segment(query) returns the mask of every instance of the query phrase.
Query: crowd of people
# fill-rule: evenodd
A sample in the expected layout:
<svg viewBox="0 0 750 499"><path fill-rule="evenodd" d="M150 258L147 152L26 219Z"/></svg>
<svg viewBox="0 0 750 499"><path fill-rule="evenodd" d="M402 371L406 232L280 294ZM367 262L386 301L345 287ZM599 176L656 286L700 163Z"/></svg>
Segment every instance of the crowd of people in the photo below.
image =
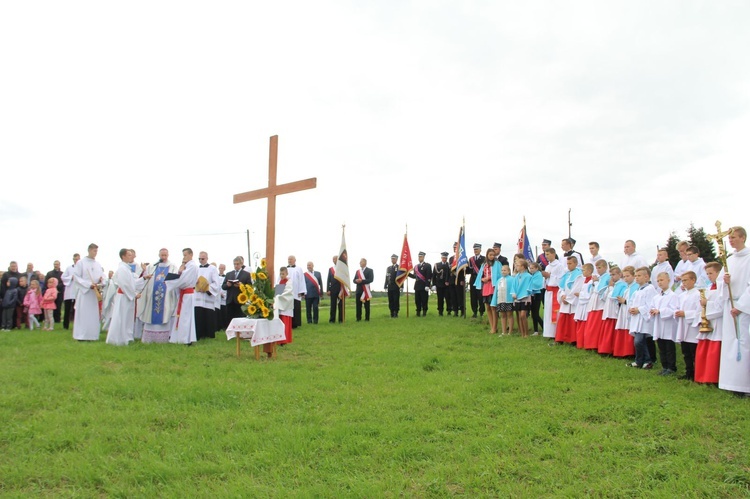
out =
<svg viewBox="0 0 750 499"><path fill-rule="evenodd" d="M422 251L408 277L414 279L414 299L417 318L428 315L431 294L437 295L437 314L465 318L467 287L472 318L489 324L489 334L549 337L551 346L567 344L618 358L628 358L628 367L650 371L657 362L657 348L663 377L677 374L676 347L679 343L686 371L680 377L735 392L750 395L750 250L745 246L747 235L742 227L732 227L727 240L734 251L724 262L704 262L697 247L683 241L677 245L681 260L673 269L666 248L660 249L652 266L636 250L635 241L626 240L620 262L609 262L599 254L599 243L589 242L590 258L575 250L575 239L562 239L559 253L546 238L536 261L527 260L522 253L514 255L512 263L502 254L499 242L482 254L482 244L476 243L466 266L457 266L459 251L441 253L441 261L431 266ZM20 273L14 261L0 279L3 331L24 327L51 330L57 321L67 330L73 323L73 338L80 341L98 341L102 330L107 331L107 343L124 346L138 338L144 343L176 343L189 345L226 329L233 319L244 317L241 288L253 284L253 273L246 269L242 255L233 260L233 270L226 272L225 266L209 263L207 254L200 251L197 264L190 248L183 249L180 265L170 262L168 249L160 250L158 263L136 265L134 249L121 249L119 267L107 275L96 259L98 247L91 243L84 258L75 253L72 264L62 271L58 260L45 276L28 263L26 273ZM281 271L275 307L287 326L285 344L292 341L291 329L301 327L303 300L308 324L318 324L320 300L325 295L330 298L329 323L343 322L343 299L348 291L336 274L337 256L329 270L326 285L311 261L304 271L291 255ZM374 273L363 257L353 275L356 321L369 321ZM385 280L391 318L398 318L404 275L400 278L398 258L394 253Z"/></svg>

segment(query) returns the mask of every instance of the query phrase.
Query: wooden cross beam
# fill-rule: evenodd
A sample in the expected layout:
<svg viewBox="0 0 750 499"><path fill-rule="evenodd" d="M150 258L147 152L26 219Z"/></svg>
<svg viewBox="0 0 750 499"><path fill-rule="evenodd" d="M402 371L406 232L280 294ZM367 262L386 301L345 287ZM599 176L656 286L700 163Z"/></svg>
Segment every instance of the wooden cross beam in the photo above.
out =
<svg viewBox="0 0 750 499"><path fill-rule="evenodd" d="M270 282L274 282L273 277L276 270L274 266L276 196L309 189L316 188L317 179L313 178L277 185L278 135L273 135L270 139L269 162L268 187L233 195L234 204L260 199L267 198L266 252L265 256Z"/></svg>

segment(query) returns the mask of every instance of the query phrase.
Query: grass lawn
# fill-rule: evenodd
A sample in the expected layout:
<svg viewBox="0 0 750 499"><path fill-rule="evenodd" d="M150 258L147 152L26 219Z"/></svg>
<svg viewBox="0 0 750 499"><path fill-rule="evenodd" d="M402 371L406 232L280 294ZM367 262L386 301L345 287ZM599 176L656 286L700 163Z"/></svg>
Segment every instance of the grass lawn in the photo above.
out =
<svg viewBox="0 0 750 499"><path fill-rule="evenodd" d="M487 327L467 319L437 316L434 308L426 318L404 317L389 319L385 298L374 300L371 322L354 322L353 300L348 300L347 325L328 324L326 307L320 324L295 329L293 343L279 349L279 359L255 361L248 343L240 360L235 355L235 346L224 335L190 346L136 344L126 347L72 341L70 332L13 331L0 333L0 492L3 496L242 497L412 497L458 496L481 497L578 497L583 496L750 497L750 399L741 399L716 388L657 376L656 371L626 369L624 361L566 347L550 348L544 338L488 335Z"/></svg>

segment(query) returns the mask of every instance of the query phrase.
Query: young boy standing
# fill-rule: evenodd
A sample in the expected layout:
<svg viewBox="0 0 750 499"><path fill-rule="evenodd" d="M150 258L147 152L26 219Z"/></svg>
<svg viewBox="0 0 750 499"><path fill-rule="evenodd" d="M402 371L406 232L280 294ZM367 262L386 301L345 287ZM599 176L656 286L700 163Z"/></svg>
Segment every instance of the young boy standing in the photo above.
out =
<svg viewBox="0 0 750 499"><path fill-rule="evenodd" d="M593 283L586 328L584 335L585 341L584 348L588 350L597 350L598 348L604 323L603 318L604 309L607 301L606 299L609 288L610 275L608 272L608 265L605 260L601 259L596 261L595 266L596 271L593 277Z"/></svg>
<svg viewBox="0 0 750 499"><path fill-rule="evenodd" d="M705 268L706 274L710 284L705 293L705 298L701 298L701 306L706 308L706 317L712 329L711 333L698 333L698 343L695 356L695 372L694 381L698 383L709 383L718 384L721 354L722 336L722 320L724 304L721 298L721 290L717 284L717 279L723 267L717 262L709 262Z"/></svg>
<svg viewBox="0 0 750 499"><path fill-rule="evenodd" d="M696 287L696 274L692 271L687 271L682 274L681 281L685 291L679 295L679 303L678 310L673 313L677 321L677 329L676 342L680 342L686 370L685 375L679 376L679 379L685 379L694 380L696 351L698 342L699 327L701 316L700 294Z"/></svg>
<svg viewBox="0 0 750 499"><path fill-rule="evenodd" d="M674 271L668 260L668 252L666 248L660 248L657 253L657 263L651 270L652 277L651 281L653 285L657 290L661 289L657 281L658 277L662 272L666 272L668 274L670 281L670 287L674 280Z"/></svg>
<svg viewBox="0 0 750 499"><path fill-rule="evenodd" d="M676 351L675 346L677 322L674 315L679 306L679 299L672 290L673 276L666 272L661 272L657 277L657 283L659 290L652 300L650 313L654 322L653 337L658 346L662 369L659 375L670 375L676 373Z"/></svg>
<svg viewBox="0 0 750 499"><path fill-rule="evenodd" d="M657 291L650 284L650 270L646 267L641 267L635 271L635 281L639 288L631 297L628 302L628 311L630 315L630 322L629 326L630 334L634 337L635 355L635 361L629 364L630 367L649 369L653 368L653 360L648 342L653 343L653 324L650 313L650 304Z"/></svg>

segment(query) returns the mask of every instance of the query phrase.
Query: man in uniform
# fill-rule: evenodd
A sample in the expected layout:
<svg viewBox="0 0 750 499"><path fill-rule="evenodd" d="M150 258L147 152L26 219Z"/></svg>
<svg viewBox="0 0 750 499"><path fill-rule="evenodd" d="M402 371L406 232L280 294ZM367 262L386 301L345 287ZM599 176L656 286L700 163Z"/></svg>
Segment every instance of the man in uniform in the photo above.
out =
<svg viewBox="0 0 750 499"><path fill-rule="evenodd" d="M494 249L496 255L496 259L500 264L502 266L509 265L509 262L507 258L501 255L501 243L495 242L493 245L493 251ZM514 269L511 269L511 273L512 271Z"/></svg>
<svg viewBox="0 0 750 499"><path fill-rule="evenodd" d="M397 318L400 307L400 287L396 280L399 266L397 262L398 257L395 253L391 257L391 265L387 268L384 287L387 290L390 314L391 318Z"/></svg>
<svg viewBox="0 0 750 499"><path fill-rule="evenodd" d="M448 258L448 252L441 252L441 262L436 263L433 273L433 286L437 292L438 308L438 312L441 317L443 315L444 305L449 283L450 275L450 267L447 262Z"/></svg>
<svg viewBox="0 0 750 499"><path fill-rule="evenodd" d="M460 316L465 318L465 269L457 270L456 254L458 243L454 243L453 248L453 255L449 258L449 263L451 271L448 295L449 293L448 316L453 311L456 317Z"/></svg>
<svg viewBox="0 0 750 499"><path fill-rule="evenodd" d="M468 264L469 263L467 271L468 276L468 281L470 285L470 303L472 311L472 318L477 318L477 312L479 312L481 318L485 311L484 301L482 299L482 290L475 288L474 283L481 267L484 263L486 259L481 253L482 245L476 242L473 246L474 255L468 259Z"/></svg>
<svg viewBox="0 0 750 499"><path fill-rule="evenodd" d="M414 290L416 310L417 316L423 315L426 316L428 308L429 292L428 290L432 281L432 266L428 263L424 262L425 252L420 251L418 255L419 263L414 267L413 272L408 275L415 279Z"/></svg>

